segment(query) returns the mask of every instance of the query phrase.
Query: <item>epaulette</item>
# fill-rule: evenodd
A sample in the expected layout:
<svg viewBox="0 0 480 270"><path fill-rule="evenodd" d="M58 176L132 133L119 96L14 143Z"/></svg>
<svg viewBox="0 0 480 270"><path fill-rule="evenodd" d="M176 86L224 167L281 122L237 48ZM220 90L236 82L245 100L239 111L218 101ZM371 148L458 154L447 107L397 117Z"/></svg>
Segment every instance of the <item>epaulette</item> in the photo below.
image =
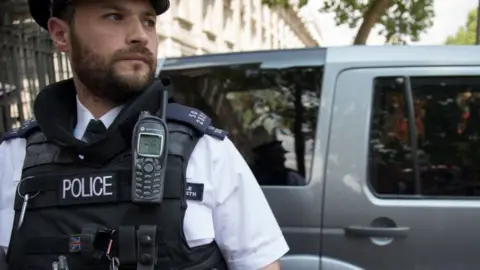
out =
<svg viewBox="0 0 480 270"><path fill-rule="evenodd" d="M169 103L167 106L167 119L181 122L186 123L190 125L194 128L203 133L222 140L226 137L228 133L221 129L216 128L211 125L211 118L199 110L176 103Z"/></svg>
<svg viewBox="0 0 480 270"><path fill-rule="evenodd" d="M10 131L3 134L3 141L5 141L17 138L26 138L29 134L30 136L31 132L39 128L39 126L35 119L31 119L24 121L19 128L16 128Z"/></svg>

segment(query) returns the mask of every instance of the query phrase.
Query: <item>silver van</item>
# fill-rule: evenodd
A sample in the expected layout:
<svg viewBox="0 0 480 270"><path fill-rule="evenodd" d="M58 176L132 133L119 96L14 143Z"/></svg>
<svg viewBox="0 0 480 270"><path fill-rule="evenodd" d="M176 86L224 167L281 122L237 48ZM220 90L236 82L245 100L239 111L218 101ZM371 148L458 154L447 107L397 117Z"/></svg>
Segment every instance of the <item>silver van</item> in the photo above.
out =
<svg viewBox="0 0 480 270"><path fill-rule="evenodd" d="M289 243L291 250L283 259L283 270L351 270L355 269L378 270L441 270L478 269L480 262L480 47L429 47L384 46L380 47L346 47L236 53L167 59L161 63L160 76L171 78L177 101L200 109L213 118L214 125L229 131L229 136L246 158L263 189Z"/></svg>

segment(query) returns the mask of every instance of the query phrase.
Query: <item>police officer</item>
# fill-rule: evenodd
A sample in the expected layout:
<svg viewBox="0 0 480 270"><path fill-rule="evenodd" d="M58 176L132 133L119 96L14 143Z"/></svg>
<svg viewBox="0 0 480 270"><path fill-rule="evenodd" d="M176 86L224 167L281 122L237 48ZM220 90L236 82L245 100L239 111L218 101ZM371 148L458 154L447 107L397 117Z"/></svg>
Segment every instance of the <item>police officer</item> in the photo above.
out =
<svg viewBox="0 0 480 270"><path fill-rule="evenodd" d="M280 269L278 261L288 250L286 242L260 188L245 161L223 131L212 127L210 119L199 111L171 102L167 107L167 118L169 129L168 162L165 170L164 201L160 204L147 207L133 204L130 197L132 170L132 131L141 111L156 113L161 110L165 85L153 79L156 65L157 46L156 17L168 10L170 4L168 0L50 0L28 0L32 16L39 25L48 30L57 49L68 55L74 75L72 79L50 85L40 92L34 103L35 120L28 121L18 129L7 134L0 146L0 246L7 251L7 262L11 270L38 269L52 269L59 256L65 256L70 269L188 269L193 270L220 269Z"/></svg>

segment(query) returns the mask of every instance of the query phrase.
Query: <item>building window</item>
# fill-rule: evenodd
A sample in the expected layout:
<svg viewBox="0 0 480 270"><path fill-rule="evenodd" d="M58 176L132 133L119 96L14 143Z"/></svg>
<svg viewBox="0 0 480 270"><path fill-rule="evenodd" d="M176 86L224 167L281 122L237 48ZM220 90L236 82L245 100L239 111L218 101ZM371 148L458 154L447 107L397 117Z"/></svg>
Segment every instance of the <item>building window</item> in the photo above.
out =
<svg viewBox="0 0 480 270"><path fill-rule="evenodd" d="M225 40L225 44L228 49L228 51L233 51L234 49L234 44L232 42L226 41Z"/></svg>
<svg viewBox="0 0 480 270"><path fill-rule="evenodd" d="M203 9L202 13L203 27L205 30L212 31L216 28L214 26L215 22L215 18L214 13L215 4L213 0L204 0L203 3Z"/></svg>
<svg viewBox="0 0 480 270"><path fill-rule="evenodd" d="M223 6L224 10L231 10L232 8L232 1L230 0L223 0Z"/></svg>
<svg viewBox="0 0 480 270"><path fill-rule="evenodd" d="M235 35L233 17L233 11L231 7L231 3L228 1L224 1L223 20L223 32L227 39L234 39Z"/></svg>
<svg viewBox="0 0 480 270"><path fill-rule="evenodd" d="M375 193L380 196L420 196L428 198L469 197L478 197L480 193L480 77L385 77L376 79L374 83L374 95L370 134L369 167L369 183Z"/></svg>
<svg viewBox="0 0 480 270"><path fill-rule="evenodd" d="M180 45L180 48L181 56L190 56L195 55L196 50L194 50L196 49L186 45L181 44L183 45Z"/></svg>

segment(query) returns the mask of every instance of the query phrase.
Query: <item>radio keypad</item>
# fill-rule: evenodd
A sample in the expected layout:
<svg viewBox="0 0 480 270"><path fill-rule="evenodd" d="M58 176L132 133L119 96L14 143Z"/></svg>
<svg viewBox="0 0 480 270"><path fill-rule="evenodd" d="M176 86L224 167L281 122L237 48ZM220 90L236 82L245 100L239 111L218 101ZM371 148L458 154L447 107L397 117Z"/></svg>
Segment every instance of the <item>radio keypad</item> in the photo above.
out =
<svg viewBox="0 0 480 270"><path fill-rule="evenodd" d="M161 183L162 167L158 159L146 158L138 157L135 168L136 182L135 187L137 196L142 199L147 198L147 199L152 196L156 196L160 193L161 187Z"/></svg>

